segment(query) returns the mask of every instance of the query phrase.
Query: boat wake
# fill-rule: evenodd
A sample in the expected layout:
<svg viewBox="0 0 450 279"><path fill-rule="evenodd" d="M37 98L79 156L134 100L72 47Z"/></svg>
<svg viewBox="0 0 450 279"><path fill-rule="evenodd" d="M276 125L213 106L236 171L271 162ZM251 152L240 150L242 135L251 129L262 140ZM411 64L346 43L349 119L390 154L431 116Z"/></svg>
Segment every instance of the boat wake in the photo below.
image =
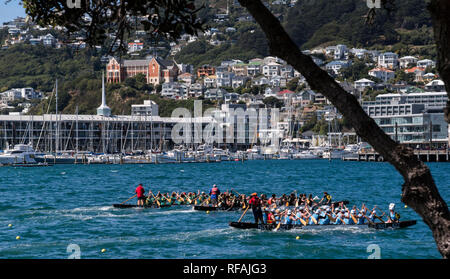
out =
<svg viewBox="0 0 450 279"><path fill-rule="evenodd" d="M354 226L348 225L350 226L315 226L307 227L309 226L298 228L296 228L285 232L292 233L296 233L309 234L313 235L320 234L332 233L341 232L348 234L349 233L355 234L359 234L363 233L372 234L376 231L365 226Z"/></svg>

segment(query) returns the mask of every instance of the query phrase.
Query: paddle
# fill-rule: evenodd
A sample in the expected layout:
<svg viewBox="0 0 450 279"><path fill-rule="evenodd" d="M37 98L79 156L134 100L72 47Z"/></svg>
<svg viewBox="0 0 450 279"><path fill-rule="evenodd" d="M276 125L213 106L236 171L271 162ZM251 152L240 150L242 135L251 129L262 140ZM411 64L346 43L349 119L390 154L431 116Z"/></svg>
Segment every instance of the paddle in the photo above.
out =
<svg viewBox="0 0 450 279"><path fill-rule="evenodd" d="M238 222L239 223L242 219L250 207L250 205L248 205L248 206L239 219Z"/></svg>
<svg viewBox="0 0 450 279"><path fill-rule="evenodd" d="M336 218L333 218L331 214L327 213L327 215L329 218L331 222L335 222L336 220Z"/></svg>
<svg viewBox="0 0 450 279"><path fill-rule="evenodd" d="M274 230L275 232L278 231L278 230L281 226L281 219L277 226Z"/></svg>
<svg viewBox="0 0 450 279"><path fill-rule="evenodd" d="M298 221L299 219L301 223L305 226L307 226L307 222L301 218L299 216Z"/></svg>
<svg viewBox="0 0 450 279"><path fill-rule="evenodd" d="M190 205L191 203L192 205L192 200L190 199L188 195L186 195L186 198Z"/></svg>
<svg viewBox="0 0 450 279"><path fill-rule="evenodd" d="M121 203L122 204L123 204L137 196L137 194L135 194L135 195Z"/></svg>
<svg viewBox="0 0 450 279"><path fill-rule="evenodd" d="M279 222L274 230L275 232L278 231L278 230L281 226L282 221L281 220L282 217L280 215L280 219ZM281 214L285 214L285 210L284 212Z"/></svg>
<svg viewBox="0 0 450 279"><path fill-rule="evenodd" d="M376 215L373 215L382 222L385 223L385 221L383 219Z"/></svg>
<svg viewBox="0 0 450 279"><path fill-rule="evenodd" d="M369 219L371 218L367 218L369 217L367 216L364 214L363 213L363 217L365 217L368 222L372 225L375 223Z"/></svg>
<svg viewBox="0 0 450 279"><path fill-rule="evenodd" d="M309 211L308 207L306 207L307 211L311 216L310 217L311 219L314 223L315 224L317 225L318 222L317 221L312 215Z"/></svg>
<svg viewBox="0 0 450 279"><path fill-rule="evenodd" d="M160 203L156 197L155 197L153 193L151 193L156 202L159 208L160 207L161 207Z"/></svg>

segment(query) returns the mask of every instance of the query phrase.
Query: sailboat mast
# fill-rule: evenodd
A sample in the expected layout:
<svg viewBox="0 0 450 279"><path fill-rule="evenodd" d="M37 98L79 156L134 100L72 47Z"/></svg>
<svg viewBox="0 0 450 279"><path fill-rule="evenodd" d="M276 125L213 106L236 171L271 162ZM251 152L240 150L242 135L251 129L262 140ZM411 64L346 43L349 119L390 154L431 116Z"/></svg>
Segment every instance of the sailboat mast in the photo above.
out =
<svg viewBox="0 0 450 279"><path fill-rule="evenodd" d="M79 133L78 135L79 130L77 129L79 129L78 124L78 104L76 107L76 153L78 153L79 149Z"/></svg>
<svg viewBox="0 0 450 279"><path fill-rule="evenodd" d="M58 80L56 79L55 85L55 89L56 95L55 93L56 99L55 103L56 119L56 130L55 147L55 152L58 152L59 146L59 129L58 112Z"/></svg>

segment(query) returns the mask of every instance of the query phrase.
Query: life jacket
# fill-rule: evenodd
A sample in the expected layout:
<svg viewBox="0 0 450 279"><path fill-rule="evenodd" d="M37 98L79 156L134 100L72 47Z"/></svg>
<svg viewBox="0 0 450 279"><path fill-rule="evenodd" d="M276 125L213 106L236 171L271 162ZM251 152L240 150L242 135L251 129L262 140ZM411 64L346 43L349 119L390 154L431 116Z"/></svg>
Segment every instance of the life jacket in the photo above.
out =
<svg viewBox="0 0 450 279"><path fill-rule="evenodd" d="M213 187L211 190L211 195L218 195L219 191L220 190L216 187Z"/></svg>
<svg viewBox="0 0 450 279"><path fill-rule="evenodd" d="M142 186L138 186L135 191L137 195L138 198L140 198L144 196L144 192L145 192L144 188Z"/></svg>
<svg viewBox="0 0 450 279"><path fill-rule="evenodd" d="M273 223L272 216L273 218L273 213L271 212L270 211L267 215L267 224L272 224Z"/></svg>
<svg viewBox="0 0 450 279"><path fill-rule="evenodd" d="M252 205L252 208L255 208L260 206L261 205L261 201L257 196L253 196L249 201L249 204Z"/></svg>

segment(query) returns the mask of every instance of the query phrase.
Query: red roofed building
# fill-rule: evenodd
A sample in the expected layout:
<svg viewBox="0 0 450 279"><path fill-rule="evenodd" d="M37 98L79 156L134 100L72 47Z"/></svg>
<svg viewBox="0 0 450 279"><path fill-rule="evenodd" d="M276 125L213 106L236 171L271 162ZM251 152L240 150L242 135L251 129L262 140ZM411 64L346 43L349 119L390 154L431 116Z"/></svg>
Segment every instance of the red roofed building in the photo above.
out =
<svg viewBox="0 0 450 279"><path fill-rule="evenodd" d="M382 80L385 82L393 78L395 78L395 72L392 70L385 68L381 67L377 67L369 71L369 75Z"/></svg>
<svg viewBox="0 0 450 279"><path fill-rule="evenodd" d="M156 85L167 82L172 82L176 80L179 72L177 65L172 61L167 61L157 57L152 57L151 59L139 60L127 60L119 61L115 58L111 58L106 67L107 77L107 83L118 83L124 81L128 77L133 77L139 74L143 74L146 78L148 83Z"/></svg>
<svg viewBox="0 0 450 279"><path fill-rule="evenodd" d="M423 77L425 73L425 68L423 67L412 67L414 68L407 69L406 68L405 73L412 74L416 75L415 76L414 81L417 82L422 82L424 80Z"/></svg>
<svg viewBox="0 0 450 279"><path fill-rule="evenodd" d="M142 50L144 46L144 44L138 40L136 40L136 41L128 43L128 52L134 52Z"/></svg>

